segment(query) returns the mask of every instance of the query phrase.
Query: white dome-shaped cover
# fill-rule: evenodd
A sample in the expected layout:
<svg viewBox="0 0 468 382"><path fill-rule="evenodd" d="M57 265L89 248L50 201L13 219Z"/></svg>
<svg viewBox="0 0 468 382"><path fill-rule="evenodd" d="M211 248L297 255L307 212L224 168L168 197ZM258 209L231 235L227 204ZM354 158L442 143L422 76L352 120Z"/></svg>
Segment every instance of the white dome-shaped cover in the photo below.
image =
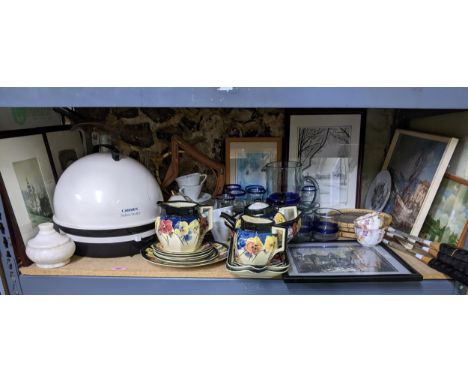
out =
<svg viewBox="0 0 468 382"><path fill-rule="evenodd" d="M115 161L110 153L95 153L79 159L64 171L56 186L53 201L55 214L53 220L59 226L78 229L103 230L135 227L154 222L156 216L160 215L160 207L156 204L163 199L160 187L150 172L141 164L132 158L122 157Z"/></svg>

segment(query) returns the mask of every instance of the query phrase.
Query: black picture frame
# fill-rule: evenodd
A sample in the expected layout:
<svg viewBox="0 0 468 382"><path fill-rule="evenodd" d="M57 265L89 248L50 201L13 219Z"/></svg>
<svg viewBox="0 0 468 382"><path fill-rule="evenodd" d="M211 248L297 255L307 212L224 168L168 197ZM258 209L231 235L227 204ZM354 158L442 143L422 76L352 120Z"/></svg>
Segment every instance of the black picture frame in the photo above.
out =
<svg viewBox="0 0 468 382"><path fill-rule="evenodd" d="M47 137L47 133L70 130L71 125L56 125L54 126L38 127L23 129L4 130L0 131L0 139L21 137L35 135L42 135L43 142L46 148L47 154L52 170L55 181L56 183L58 180L58 173L54 163L50 146Z"/></svg>
<svg viewBox="0 0 468 382"><path fill-rule="evenodd" d="M289 156L290 134L291 116L296 115L332 115L353 114L360 115L360 127L359 146L358 157L357 178L356 191L355 208L359 208L361 205L361 184L364 149L366 129L367 109L360 109L352 108L346 109L342 108L336 109L320 108L318 109L285 109L285 126L283 150L283 156L284 160L288 160Z"/></svg>
<svg viewBox="0 0 468 382"><path fill-rule="evenodd" d="M410 273L403 274L401 273L397 274L367 275L340 275L332 276L328 275L322 276L302 276L290 275L289 272L283 275L283 280L288 283L311 283L334 282L379 282L412 281L421 281L424 277L402 259L389 247L382 243L377 246L380 246L398 263ZM360 244L352 240L340 240L331 242L319 243L317 244L333 246L338 243L353 243L360 247ZM302 245L312 243L304 243L300 244L292 244L288 247L299 247ZM288 258L291 265L294 260L290 260L289 250L288 248Z"/></svg>

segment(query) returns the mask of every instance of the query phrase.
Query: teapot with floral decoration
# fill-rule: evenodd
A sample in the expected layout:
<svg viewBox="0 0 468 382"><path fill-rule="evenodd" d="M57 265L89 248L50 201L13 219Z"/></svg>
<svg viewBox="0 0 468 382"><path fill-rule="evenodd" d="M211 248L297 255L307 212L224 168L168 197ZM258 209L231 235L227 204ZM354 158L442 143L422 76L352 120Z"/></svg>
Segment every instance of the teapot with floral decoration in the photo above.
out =
<svg viewBox="0 0 468 382"><path fill-rule="evenodd" d="M232 242L235 253L235 261L239 264L262 266L267 265L276 253L285 251L286 237L286 229L274 225L274 221L270 219L245 215L240 216L240 222L234 230L234 234Z"/></svg>
<svg viewBox="0 0 468 382"><path fill-rule="evenodd" d="M231 218L228 214L222 213L221 216L226 220L226 224L233 230L239 227L241 222L241 217L246 215L265 218L273 220L275 226L286 229L287 237L287 242L291 241L297 234L301 226L302 211L298 210L297 206L288 206L278 207L262 202L256 202L246 206L243 213Z"/></svg>
<svg viewBox="0 0 468 382"><path fill-rule="evenodd" d="M162 207L162 214L156 218L155 224L156 234L164 251L184 253L197 251L200 247L207 232L211 230L213 226L213 206L201 206L196 203L181 201L175 201L171 202L161 202L157 203Z"/></svg>

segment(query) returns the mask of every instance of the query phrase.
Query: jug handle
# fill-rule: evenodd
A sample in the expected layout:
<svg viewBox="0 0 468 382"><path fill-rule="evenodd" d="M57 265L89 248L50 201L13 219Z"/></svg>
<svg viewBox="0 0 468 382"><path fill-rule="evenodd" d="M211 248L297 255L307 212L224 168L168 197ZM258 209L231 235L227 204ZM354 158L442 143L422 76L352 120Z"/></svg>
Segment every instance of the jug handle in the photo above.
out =
<svg viewBox="0 0 468 382"><path fill-rule="evenodd" d="M225 225L233 231L235 230L236 221L237 220L225 212L221 212L220 216L225 219Z"/></svg>
<svg viewBox="0 0 468 382"><path fill-rule="evenodd" d="M317 195L319 192L319 185L316 179L311 176L307 176L309 175L305 176L304 175L304 180L314 185L317 189Z"/></svg>
<svg viewBox="0 0 468 382"><path fill-rule="evenodd" d="M158 232L160 223L160 218L161 220L160 216L157 216L155 220L155 228L156 232Z"/></svg>
<svg viewBox="0 0 468 382"><path fill-rule="evenodd" d="M201 174L201 178L203 178L203 179L200 183L200 185L203 185L205 182L208 176L207 174Z"/></svg>
<svg viewBox="0 0 468 382"><path fill-rule="evenodd" d="M272 229L272 233L277 235L281 240L281 244L274 253L274 254L285 251L286 239L286 230L285 228L273 226Z"/></svg>
<svg viewBox="0 0 468 382"><path fill-rule="evenodd" d="M206 232L210 231L213 227L213 207L211 206L200 206L199 209L200 214L203 214L204 212L208 212L208 226L205 232Z"/></svg>

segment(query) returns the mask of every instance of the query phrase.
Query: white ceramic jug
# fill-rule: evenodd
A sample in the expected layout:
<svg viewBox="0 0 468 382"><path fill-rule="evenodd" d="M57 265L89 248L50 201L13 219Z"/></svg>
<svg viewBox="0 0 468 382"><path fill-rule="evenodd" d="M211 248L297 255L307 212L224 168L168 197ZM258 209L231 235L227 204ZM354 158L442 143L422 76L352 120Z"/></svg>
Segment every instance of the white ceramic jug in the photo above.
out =
<svg viewBox="0 0 468 382"><path fill-rule="evenodd" d="M33 239L29 240L26 249L27 256L41 268L56 268L68 264L75 251L75 244L67 235L61 234L54 230L53 223L43 223L39 225L39 233Z"/></svg>

